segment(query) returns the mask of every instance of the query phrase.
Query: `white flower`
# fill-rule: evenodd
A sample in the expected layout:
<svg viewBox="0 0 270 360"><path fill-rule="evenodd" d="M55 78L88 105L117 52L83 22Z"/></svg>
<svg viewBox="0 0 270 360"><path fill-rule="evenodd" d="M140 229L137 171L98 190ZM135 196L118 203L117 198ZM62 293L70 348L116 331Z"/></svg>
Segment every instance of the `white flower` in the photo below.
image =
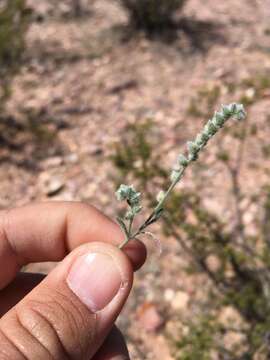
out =
<svg viewBox="0 0 270 360"><path fill-rule="evenodd" d="M115 194L116 194L116 196L119 201L123 201L123 200L127 199L128 195L130 191L130 188L133 186L124 185L126 184L121 184L119 188L118 189Z"/></svg>
<svg viewBox="0 0 270 360"><path fill-rule="evenodd" d="M127 200L128 201L132 204L135 205L139 204L141 195L141 193L137 192L134 187L133 185L127 186L129 185L121 184L119 188L116 192L116 196L119 201Z"/></svg>

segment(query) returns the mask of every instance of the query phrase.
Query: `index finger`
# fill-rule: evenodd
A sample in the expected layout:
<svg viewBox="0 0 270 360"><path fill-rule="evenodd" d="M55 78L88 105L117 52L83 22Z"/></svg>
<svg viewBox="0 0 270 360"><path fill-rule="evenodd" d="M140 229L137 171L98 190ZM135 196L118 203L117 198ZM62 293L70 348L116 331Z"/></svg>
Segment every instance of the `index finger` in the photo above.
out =
<svg viewBox="0 0 270 360"><path fill-rule="evenodd" d="M94 241L106 242L116 245L120 244L123 239L123 235L118 225L104 215L94 207L78 202L49 202L47 203L35 204L0 212L0 263L2 269L0 273L0 289L6 286L15 276L21 266L31 262L54 261L60 261L71 251L75 248L84 243ZM145 259L146 253L144 245L137 241L131 241L125 250L131 261L135 269L141 266Z"/></svg>

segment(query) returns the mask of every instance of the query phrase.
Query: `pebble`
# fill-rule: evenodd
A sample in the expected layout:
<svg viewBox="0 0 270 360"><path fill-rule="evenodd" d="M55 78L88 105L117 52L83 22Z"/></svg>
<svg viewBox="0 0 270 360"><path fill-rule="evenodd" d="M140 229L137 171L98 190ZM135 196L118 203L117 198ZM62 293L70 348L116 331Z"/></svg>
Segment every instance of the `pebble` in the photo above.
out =
<svg viewBox="0 0 270 360"><path fill-rule="evenodd" d="M57 194L63 189L65 185L62 179L58 178L53 178L55 179L51 179L47 186L46 193L49 196L53 196Z"/></svg>
<svg viewBox="0 0 270 360"><path fill-rule="evenodd" d="M146 302L138 309L137 313L137 317L140 324L147 332L156 332L162 327L164 323L164 319L163 318L157 309L155 305L156 304Z"/></svg>
<svg viewBox="0 0 270 360"><path fill-rule="evenodd" d="M164 293L164 297L165 301L170 302L172 302L175 296L175 291L172 289L171 288L167 288Z"/></svg>
<svg viewBox="0 0 270 360"><path fill-rule="evenodd" d="M187 309L190 298L190 297L186 292L182 291L177 291L175 294L175 295L171 302L172 308L176 310L180 310L182 311Z"/></svg>
<svg viewBox="0 0 270 360"><path fill-rule="evenodd" d="M221 268L221 262L219 258L215 255L212 254L207 257L206 262L207 266L211 272L215 272L214 273L220 270Z"/></svg>
<svg viewBox="0 0 270 360"><path fill-rule="evenodd" d="M48 172L43 172L42 174L41 172L39 179L41 190L42 192L48 196L54 196L58 194L62 191L65 186L65 184L64 180L61 176L55 175L53 175Z"/></svg>
<svg viewBox="0 0 270 360"><path fill-rule="evenodd" d="M58 167L63 164L63 158L59 156L55 156L53 157L52 157L45 159L42 163L43 168L45 169L49 168Z"/></svg>

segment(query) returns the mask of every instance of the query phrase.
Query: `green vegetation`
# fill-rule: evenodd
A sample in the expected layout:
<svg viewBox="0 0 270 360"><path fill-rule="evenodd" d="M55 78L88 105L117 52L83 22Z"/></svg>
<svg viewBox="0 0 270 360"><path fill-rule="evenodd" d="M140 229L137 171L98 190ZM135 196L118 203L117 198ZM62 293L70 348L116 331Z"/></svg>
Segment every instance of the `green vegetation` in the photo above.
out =
<svg viewBox="0 0 270 360"><path fill-rule="evenodd" d="M168 200L163 218L163 231L166 236L173 236L192 261L191 265L192 271L204 274L210 281L212 289L207 306L208 311L203 307L202 312L206 315L197 316L188 323L189 331L177 341L176 345L179 358L188 360L199 359L209 360L215 358L233 360L255 359L259 356L265 360L269 358L270 352L268 341L270 325L270 248L269 230L270 226L270 187L257 189L258 196L243 194L239 179L243 157L243 146L249 136L257 136L253 125L240 124L235 132L229 129L225 136L234 138L237 143L232 160L226 151L217 152L216 161L221 163L228 172L231 183L231 195L235 206L231 207L232 216L236 221L232 224L227 224L218 216L210 212L205 205L203 191L197 192L190 190L175 191ZM142 191L150 210L155 203L154 195L157 189L167 187L169 174L163 165L160 155L156 150L156 133L152 120L148 120L127 126L121 143L115 144L115 152L112 160L118 171L117 184L126 179ZM219 322L219 314L224 306L231 306L242 320L242 327L234 329ZM243 219L249 208L254 202L263 212L256 220L256 235L250 235ZM225 340L227 335L232 331L241 336L239 342L232 347L228 347ZM255 92L259 97L265 87L257 76ZM219 90L214 89L214 94L209 101L215 106L213 99L219 100ZM218 268L210 267L209 256L216 258ZM249 206L245 208L240 206L244 199ZM207 114L200 102L198 101L202 113ZM251 86L241 83L245 90ZM208 104L207 95L203 94L203 98Z"/></svg>
<svg viewBox="0 0 270 360"><path fill-rule="evenodd" d="M269 96L270 88L270 77L269 71L250 76L237 82L226 80L221 84L219 82L202 86L190 101L189 106L187 110L187 114L193 117L203 118L207 118L211 116L217 105L220 101L220 99L224 94L228 94L238 102L243 104L245 108L247 108L257 102Z"/></svg>
<svg viewBox="0 0 270 360"><path fill-rule="evenodd" d="M156 198L157 202L150 216L135 230L133 228L133 221L143 208L141 201L141 192L136 191L133 185L129 185L121 184L116 193L116 196L119 201L125 201L128 209L124 217L118 217L118 222L127 237L120 248L124 246L132 239L141 234L144 234L148 226L159 220L164 210L164 206L175 187L182 179L188 167L199 158L200 152L205 148L208 143L224 126L231 118L240 121L246 119L246 114L242 104L233 103L225 106L222 106L219 112L215 112L212 118L206 123L201 132L198 133L193 141L187 141L187 151L184 156L181 152L178 156L177 161L172 170L170 176L171 183L169 185L166 189L159 192Z"/></svg>
<svg viewBox="0 0 270 360"><path fill-rule="evenodd" d="M34 162L45 156L50 151L52 151L52 147L48 147L48 144L54 142L57 134L57 124L54 124L56 119L47 119L45 114L38 110L21 110L19 116L7 113L5 105L11 95L11 87L13 78L20 70L23 60L23 56L25 49L25 36L30 20L31 10L28 8L25 0L7 0L0 4L0 145L10 151L1 160L15 163L29 168L34 167ZM21 156L19 161L15 155L24 154L25 151L26 157Z"/></svg>
<svg viewBox="0 0 270 360"><path fill-rule="evenodd" d="M12 78L19 68L21 59L25 46L24 38L28 23L28 11L24 0L9 0L0 5L0 108L3 107L4 102L10 94L10 86Z"/></svg>
<svg viewBox="0 0 270 360"><path fill-rule="evenodd" d="M213 317L209 316L202 316L197 323L193 323L189 328L189 332L187 335L183 336L181 340L177 342L177 346L181 349L183 349L180 356L180 360L193 360L197 359L204 360L211 360L211 352L216 351L219 347L219 345L216 338L222 333L222 329L217 323ZM214 333L217 336L213 336Z"/></svg>

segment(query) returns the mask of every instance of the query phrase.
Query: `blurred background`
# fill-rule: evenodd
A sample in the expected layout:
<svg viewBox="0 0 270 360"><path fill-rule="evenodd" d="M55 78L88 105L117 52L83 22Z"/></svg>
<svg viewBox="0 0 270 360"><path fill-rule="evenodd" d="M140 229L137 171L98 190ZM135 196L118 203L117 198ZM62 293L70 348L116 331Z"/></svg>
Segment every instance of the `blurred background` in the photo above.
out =
<svg viewBox="0 0 270 360"><path fill-rule="evenodd" d="M145 238L150 254L146 266L138 273L132 296L118 323L127 336L132 359L237 360L262 360L270 357L270 97L270 4L268 0L105 0L0 0L0 209L22 205L32 201L53 200L77 200L91 203L113 218L121 211L114 197L115 188L122 182L132 183L144 193L145 216L153 205L155 194L168 183L168 175L178 153L184 151L186 140L192 140L205 122L222 103L242 102L248 112L246 123L230 125L214 139L178 187L168 204L168 210L162 221L151 229L157 240ZM36 264L29 267L29 271L49 271L53 264Z"/></svg>

